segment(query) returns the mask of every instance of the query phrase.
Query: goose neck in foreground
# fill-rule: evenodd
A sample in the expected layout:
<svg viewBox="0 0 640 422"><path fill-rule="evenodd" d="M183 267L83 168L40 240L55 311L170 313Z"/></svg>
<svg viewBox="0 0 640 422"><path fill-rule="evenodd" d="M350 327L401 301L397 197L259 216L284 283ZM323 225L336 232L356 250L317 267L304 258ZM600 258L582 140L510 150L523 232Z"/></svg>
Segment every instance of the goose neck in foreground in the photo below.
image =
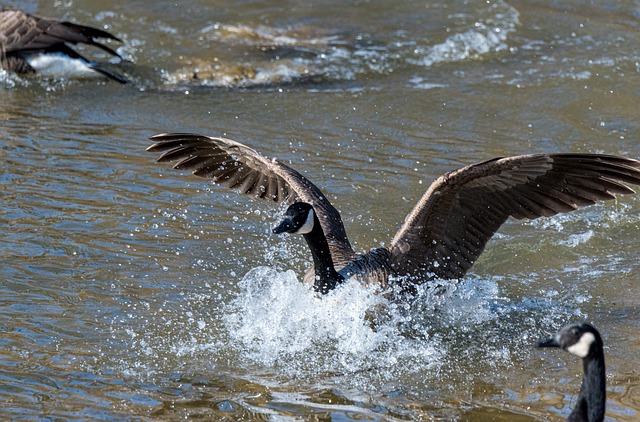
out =
<svg viewBox="0 0 640 422"><path fill-rule="evenodd" d="M597 422L604 421L606 398L606 380L604 356L602 350L598 350L595 355L583 359L583 366L584 370L583 379L576 407L569 417L567 421L576 422L580 421Z"/></svg>
<svg viewBox="0 0 640 422"><path fill-rule="evenodd" d="M317 216L314 215L314 220L313 230L303 235L311 251L314 263L315 275L314 290L323 294L325 294L334 289L341 283L345 281L344 277L339 274L335 269L328 243Z"/></svg>

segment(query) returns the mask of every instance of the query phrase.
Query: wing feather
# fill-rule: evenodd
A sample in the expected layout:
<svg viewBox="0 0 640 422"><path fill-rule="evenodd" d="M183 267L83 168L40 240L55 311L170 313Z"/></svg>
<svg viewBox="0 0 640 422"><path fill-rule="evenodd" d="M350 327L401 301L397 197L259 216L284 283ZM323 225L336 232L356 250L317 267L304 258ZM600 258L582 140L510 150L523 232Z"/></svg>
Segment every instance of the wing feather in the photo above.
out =
<svg viewBox="0 0 640 422"><path fill-rule="evenodd" d="M442 176L432 184L408 216L390 244L391 266L401 275L411 275L425 277L460 278L467 272L484 249L488 241L498 229L509 217L533 219L569 212L599 201L614 199L616 194L629 194L635 192L625 184L640 185L640 161L610 155L590 154L535 154L495 159L465 167Z"/></svg>
<svg viewBox="0 0 640 422"><path fill-rule="evenodd" d="M72 44L83 43L90 44L102 49L112 55L119 57L118 53L106 46L95 41L96 38L110 39L121 42L121 40L109 33L100 29L33 15L24 12L20 10L1 10L0 15L0 40L7 53L26 50L35 51L48 49L55 45L67 42Z"/></svg>
<svg viewBox="0 0 640 422"><path fill-rule="evenodd" d="M351 261L356 256L347 238L345 228L339 213L332 205L325 195L311 182L297 171L275 159L269 159L247 146L229 139L184 133L169 133L152 136L150 140L154 143L146 150L163 152L156 161L161 162L175 162L174 169L191 170L195 175L212 179L216 183L254 197L265 199L280 203L297 198L313 206L327 238L334 262L338 268Z"/></svg>
<svg viewBox="0 0 640 422"><path fill-rule="evenodd" d="M122 83L128 82L123 76L101 63L95 63L91 62L69 46L82 43L94 46L101 49L111 55L122 58L115 50L97 41L96 39L109 39L121 42L121 40L109 33L100 29L32 15L19 10L6 9L0 9L0 66L6 70L22 74L34 73L36 70L28 63L28 55L36 53L57 53L85 61L89 67L106 77Z"/></svg>

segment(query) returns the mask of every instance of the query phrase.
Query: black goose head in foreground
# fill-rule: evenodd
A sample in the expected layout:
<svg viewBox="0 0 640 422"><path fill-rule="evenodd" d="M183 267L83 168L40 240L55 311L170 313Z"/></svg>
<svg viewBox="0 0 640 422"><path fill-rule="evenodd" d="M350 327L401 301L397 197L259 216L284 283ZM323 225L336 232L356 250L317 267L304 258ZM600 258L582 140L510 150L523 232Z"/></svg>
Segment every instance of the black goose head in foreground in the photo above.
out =
<svg viewBox="0 0 640 422"><path fill-rule="evenodd" d="M6 70L20 74L38 73L45 76L64 77L88 77L103 76L122 83L127 82L122 76L98 63L91 62L71 48L68 44L85 43L99 48L116 57L121 56L112 49L96 41L97 38L109 39L121 42L118 38L107 32L99 29L53 19L35 16L19 10L3 9L0 13L0 67Z"/></svg>
<svg viewBox="0 0 640 422"><path fill-rule="evenodd" d="M301 201L290 206L282 223L274 229L275 233L298 233L303 235L312 253L314 265L306 274L305 281L314 284L314 289L325 294L344 281L352 278L364 283L376 283L386 288L390 277L403 283L399 288L411 290L412 286L431 279L457 279L463 277L484 249L487 242L510 216L519 219L533 219L572 211L600 200L614 199L614 194L630 194L635 192L623 183L640 184L640 161L617 156L594 154L537 154L498 158L465 167L441 176L428 189L409 214L388 247L376 248L362 255L356 254L350 244L340 215L320 189L294 169L275 159L268 159L251 148L232 140L193 134L160 134L149 138L155 143L146 150L164 152L157 161L177 161L173 168L191 170L195 175L206 177L223 186L257 197L281 203L289 199Z"/></svg>
<svg viewBox="0 0 640 422"><path fill-rule="evenodd" d="M554 347L561 348L582 359L584 371L582 383L576 405L567 420L573 422L599 422L604 420L606 397L605 365L602 339L598 331L591 325L587 323L569 325L549 339L541 340L536 343L536 347Z"/></svg>

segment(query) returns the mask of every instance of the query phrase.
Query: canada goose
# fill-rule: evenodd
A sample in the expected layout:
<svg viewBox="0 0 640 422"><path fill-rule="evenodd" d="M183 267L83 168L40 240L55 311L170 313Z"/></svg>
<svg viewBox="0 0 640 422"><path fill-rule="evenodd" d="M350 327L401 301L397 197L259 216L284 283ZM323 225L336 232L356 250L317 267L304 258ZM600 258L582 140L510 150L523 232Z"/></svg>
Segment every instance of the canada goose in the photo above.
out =
<svg viewBox="0 0 640 422"><path fill-rule="evenodd" d="M576 356L582 358L584 371L582 383L576 405L574 409L566 420L573 422L599 422L604 420L606 401L605 363L602 340L598 331L591 325L587 323L566 325L559 333L546 340L541 340L536 343L536 347L554 347L561 348Z"/></svg>
<svg viewBox="0 0 640 422"><path fill-rule="evenodd" d="M401 290L413 290L413 285L432 279L457 279L463 277L483 250L487 242L509 216L519 219L531 219L572 211L600 200L614 199L614 194L630 194L635 192L622 183L640 184L640 161L617 156L596 154L537 154L498 158L465 167L441 176L428 189L409 214L388 247L376 248L362 255L355 253L350 244L340 215L320 189L295 170L276 159L269 159L241 143L228 139L192 134L173 133L152 136L149 151L164 151L158 162L177 161L173 168L191 170L197 176L212 178L214 182L247 194L281 203L288 199L300 200L287 208L283 221L273 229L274 233L298 233L303 235L312 253L314 265L306 274L305 281L313 284L316 291L327 293L345 280L354 278L364 283L376 283L386 288L390 275Z"/></svg>
<svg viewBox="0 0 640 422"><path fill-rule="evenodd" d="M11 9L2 9L0 13L0 68L20 74L37 73L48 76L91 77L102 75L122 83L127 82L124 78L111 70L102 67L97 63L92 63L66 44L73 44L83 43L95 46L110 54L120 58L119 54L107 46L97 42L96 38L110 39L121 42L121 40L109 33L99 29L58 20L35 16L19 10Z"/></svg>

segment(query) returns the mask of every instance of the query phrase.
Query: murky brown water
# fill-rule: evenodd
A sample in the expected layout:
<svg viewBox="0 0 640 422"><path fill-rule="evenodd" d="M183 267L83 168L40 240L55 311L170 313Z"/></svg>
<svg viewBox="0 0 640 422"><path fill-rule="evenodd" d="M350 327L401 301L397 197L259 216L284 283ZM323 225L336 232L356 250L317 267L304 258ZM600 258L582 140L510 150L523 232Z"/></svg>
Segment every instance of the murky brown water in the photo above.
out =
<svg viewBox="0 0 640 422"><path fill-rule="evenodd" d="M29 11L104 26L126 42L118 51L136 64L127 71L136 82L127 86L87 81L26 81L2 74L0 84L0 199L0 330L0 419L130 420L199 418L219 420L559 420L571 411L580 383L580 364L565 353L532 349L533 341L570 321L589 320L602 330L607 348L608 418L621 421L637 421L640 410L640 269L636 259L640 243L640 197L628 197L571 214L531 223L509 222L492 241L466 281L439 297L428 294L411 309L395 309L393 319L373 331L364 320L365 311L382 300L354 285L321 301L298 283L309 256L303 243L269 234L279 209L229 193L196 178L154 163L146 137L162 131L185 131L232 137L269 155L288 160L335 199L356 249L368 249L388 240L431 181L446 171L495 156L548 151L606 152L640 158L640 11L637 2L510 1L401 2L278 1L264 2L109 2L86 1L20 4Z"/></svg>

